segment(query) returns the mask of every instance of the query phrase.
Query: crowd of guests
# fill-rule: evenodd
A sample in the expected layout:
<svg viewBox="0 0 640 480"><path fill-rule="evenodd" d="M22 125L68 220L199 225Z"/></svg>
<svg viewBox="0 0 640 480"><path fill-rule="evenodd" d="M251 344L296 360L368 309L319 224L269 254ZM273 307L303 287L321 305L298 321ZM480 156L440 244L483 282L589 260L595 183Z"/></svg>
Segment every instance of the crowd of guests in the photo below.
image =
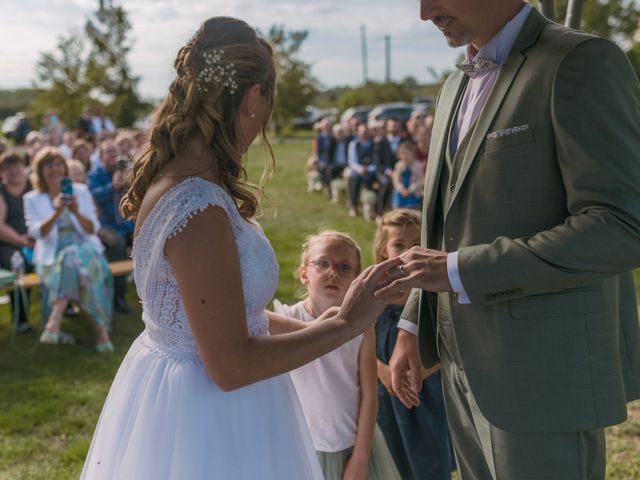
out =
<svg viewBox="0 0 640 480"><path fill-rule="evenodd" d="M370 125L363 123L356 117L351 117L345 125L339 124L333 125L325 118L314 126L318 132L313 142L313 154L307 165L308 191L325 191L333 203L338 203L342 193L346 193L349 216L356 217L361 211L366 221L374 218L379 223L385 211L390 208L421 208L426 168L433 117L424 112L415 111L406 124L393 117Z"/></svg>
<svg viewBox="0 0 640 480"><path fill-rule="evenodd" d="M23 258L25 273L36 272L41 282L43 329L39 342L50 344L73 343L75 338L60 329L63 316L76 316L80 310L92 321L96 334L96 349L100 352L114 351L109 336L113 310L127 314L131 310L125 299L127 288L126 275L112 278L108 262L127 259L134 228L133 223L122 218L118 206L125 187L124 174L134 153L145 140L144 132L116 130L106 115L81 118L76 129L67 129L52 112L46 116L41 131L31 131L25 136L24 148L8 149L6 142L0 142L0 268L12 269L12 257L17 251ZM17 319L17 332L26 333L34 330L27 318L29 291L24 300L17 291L12 291L10 300L12 313Z"/></svg>

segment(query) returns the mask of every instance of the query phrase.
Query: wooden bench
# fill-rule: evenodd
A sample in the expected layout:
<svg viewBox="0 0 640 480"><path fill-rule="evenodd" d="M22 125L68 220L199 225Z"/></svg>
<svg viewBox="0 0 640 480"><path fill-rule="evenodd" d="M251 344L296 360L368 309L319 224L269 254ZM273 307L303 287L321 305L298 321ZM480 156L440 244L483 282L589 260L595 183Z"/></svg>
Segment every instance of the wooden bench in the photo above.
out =
<svg viewBox="0 0 640 480"><path fill-rule="evenodd" d="M113 276L120 276L133 272L133 261L129 259L127 260L115 261L109 263L110 270ZM22 277L19 282L19 286L26 289L27 289L41 285L41 281L39 277L36 273L30 273L23 276ZM0 292L4 293L13 289L13 285L8 285L0 288Z"/></svg>

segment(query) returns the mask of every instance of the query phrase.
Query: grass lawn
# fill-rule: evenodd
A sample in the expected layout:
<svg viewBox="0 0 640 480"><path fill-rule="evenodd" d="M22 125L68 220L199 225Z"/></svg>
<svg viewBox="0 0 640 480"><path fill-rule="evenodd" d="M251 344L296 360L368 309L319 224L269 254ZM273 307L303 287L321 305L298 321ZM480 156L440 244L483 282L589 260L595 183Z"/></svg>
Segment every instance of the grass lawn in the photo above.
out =
<svg viewBox="0 0 640 480"><path fill-rule="evenodd" d="M134 289L131 284L128 301L138 309L132 315L115 315L112 336L117 350L114 355L101 356L94 351L92 329L83 318L65 320L64 328L76 336L77 344L73 346L41 346L33 353L19 353L10 347L9 308L0 304L0 480L52 480L78 478L98 416L114 375L130 344L143 328ZM267 188L269 199L263 203L265 212L261 222L276 251L280 265L280 283L276 297L285 302L292 302L300 288L293 274L299 261L300 247L305 236L323 227L347 231L361 244L367 265L371 262L371 246L375 225L347 217L345 209L331 204L319 194L307 194L302 169L310 150L310 142L298 140L274 145L278 162L276 175ZM640 402L630 407L630 418L626 423L608 430L609 460L608 479L640 478ZM262 150L257 148L250 153L249 168L251 178L258 179L262 166ZM20 337L16 340L22 348L35 340L35 336ZM37 301L31 307L32 324L39 316Z"/></svg>

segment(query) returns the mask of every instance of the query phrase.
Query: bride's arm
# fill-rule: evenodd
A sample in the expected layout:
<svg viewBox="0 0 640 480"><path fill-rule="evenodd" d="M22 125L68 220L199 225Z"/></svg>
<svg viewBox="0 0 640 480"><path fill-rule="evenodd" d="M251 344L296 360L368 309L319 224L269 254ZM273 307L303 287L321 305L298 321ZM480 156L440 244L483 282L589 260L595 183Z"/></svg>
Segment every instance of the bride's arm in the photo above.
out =
<svg viewBox="0 0 640 480"><path fill-rule="evenodd" d="M301 320L266 310L269 320L269 331L270 335L278 335L298 331L307 327L307 323Z"/></svg>
<svg viewBox="0 0 640 480"><path fill-rule="evenodd" d="M227 214L220 207L210 207L192 218L181 233L167 241L165 250L180 289L183 302L199 352L209 376L223 390L230 391L294 369L330 351L364 331L382 312L386 302L373 298L373 290L390 263L382 264L368 269L353 282L338 315L295 332L265 337L249 337L247 328L238 253Z"/></svg>

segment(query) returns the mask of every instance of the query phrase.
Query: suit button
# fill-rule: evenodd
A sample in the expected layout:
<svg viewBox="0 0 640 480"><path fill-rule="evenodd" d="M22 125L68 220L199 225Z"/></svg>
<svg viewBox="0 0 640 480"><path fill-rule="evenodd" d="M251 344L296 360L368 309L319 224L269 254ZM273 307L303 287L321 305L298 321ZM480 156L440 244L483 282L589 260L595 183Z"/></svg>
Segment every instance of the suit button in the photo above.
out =
<svg viewBox="0 0 640 480"><path fill-rule="evenodd" d="M455 184L451 184L450 187L450 191L452 194L455 190Z"/></svg>
<svg viewBox="0 0 640 480"><path fill-rule="evenodd" d="M491 301L495 300L496 299L496 295L494 294L490 294L486 295L486 300Z"/></svg>

